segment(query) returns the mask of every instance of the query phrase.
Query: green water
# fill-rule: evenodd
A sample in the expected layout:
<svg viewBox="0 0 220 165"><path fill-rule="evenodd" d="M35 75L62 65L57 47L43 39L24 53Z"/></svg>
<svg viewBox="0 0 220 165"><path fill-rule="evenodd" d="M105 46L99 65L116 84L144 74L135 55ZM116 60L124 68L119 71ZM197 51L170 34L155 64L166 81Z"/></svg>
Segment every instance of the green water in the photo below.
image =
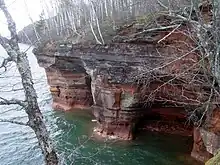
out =
<svg viewBox="0 0 220 165"><path fill-rule="evenodd" d="M136 141L110 141L98 140L92 137L92 129L95 125L90 121L93 119L92 115L84 110L72 112L61 112L53 111L51 107L51 96L48 90L48 87L44 70L38 66L35 58L30 50L28 54L34 79L36 91L37 91L39 104L45 117L53 142L60 156L61 165L69 165L73 164L78 165L198 165L190 157L189 153L190 153L192 144L190 139L178 136L171 136L152 133L144 133L139 135ZM0 123L0 165L43 165L43 157L39 148L34 134L30 128L18 125L6 123ZM18 88L20 87L20 79L16 71L12 66L5 78L1 78L0 85L1 87L5 87L5 89L1 88L0 96L8 98L17 98L22 99L24 95L23 91L7 92L11 87ZM15 107L0 106L0 118L22 121L28 121L25 112ZM29 47L25 45L21 45L25 51ZM0 49L0 55L6 55L4 51Z"/></svg>
<svg viewBox="0 0 220 165"><path fill-rule="evenodd" d="M91 131L94 125L91 121L93 117L87 113L82 111L78 112L65 112L47 111L45 114L47 123L58 152L59 152L62 163L69 165L73 164L80 165L135 165L188 165L197 165L197 163L191 159L189 154L191 149L191 139L185 137L177 136L162 135L150 132L146 132L141 135L134 141L109 141L99 140L92 137L92 133ZM0 134L0 159L1 165L39 165L43 163L43 158L37 145L37 142L31 130L25 127L9 124L0 124L1 133ZM3 126L5 130L2 130Z"/></svg>
<svg viewBox="0 0 220 165"><path fill-rule="evenodd" d="M166 135L161 135L156 133L148 132L144 132L141 136L141 133L135 141L105 141L91 137L92 135L91 130L93 127L93 123L91 123L92 116L85 112L81 111L75 112L55 112L49 117L57 118L55 122L56 128L60 133L53 137L58 142L57 145L59 149L64 149L64 157L69 157L66 160L68 164L74 163L78 165L91 165L95 164L100 165L146 165L181 165L179 164L189 165L198 164L192 159L191 159L189 154L192 146L191 139L186 137ZM65 148L69 150L65 153ZM58 139L62 139L61 141Z"/></svg>

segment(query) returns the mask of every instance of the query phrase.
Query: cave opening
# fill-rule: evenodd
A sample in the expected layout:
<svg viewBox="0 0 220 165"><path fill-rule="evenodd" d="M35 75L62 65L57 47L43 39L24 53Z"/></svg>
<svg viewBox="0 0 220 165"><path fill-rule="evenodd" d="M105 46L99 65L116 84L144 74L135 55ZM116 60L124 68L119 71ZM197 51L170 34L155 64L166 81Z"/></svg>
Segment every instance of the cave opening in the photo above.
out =
<svg viewBox="0 0 220 165"><path fill-rule="evenodd" d="M184 107L180 106L178 107L174 105L170 104L162 104L158 102L153 103L150 107L144 108L143 107L144 112L142 116L138 119L134 132L136 138L141 132L149 131L153 132L157 132L165 134L171 134L185 136L194 138L193 137L193 125L189 120L187 114L187 112Z"/></svg>
<svg viewBox="0 0 220 165"><path fill-rule="evenodd" d="M165 104L155 103L148 107L143 109L143 115L139 118L137 122L133 133L135 140L144 142L146 141L150 142L152 137L153 137L154 146L159 148L168 153L171 152L176 152L188 155L190 155L193 149L194 145L194 132L193 134L194 128L193 123L189 122L187 111L184 107L179 107L169 104ZM193 158L192 161L196 161Z"/></svg>

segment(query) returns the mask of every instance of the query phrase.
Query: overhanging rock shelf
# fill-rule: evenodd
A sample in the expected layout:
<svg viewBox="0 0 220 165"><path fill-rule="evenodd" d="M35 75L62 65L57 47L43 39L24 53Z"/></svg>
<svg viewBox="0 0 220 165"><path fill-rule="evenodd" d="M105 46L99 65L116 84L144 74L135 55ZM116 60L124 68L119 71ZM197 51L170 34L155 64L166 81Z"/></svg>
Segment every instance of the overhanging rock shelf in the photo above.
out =
<svg viewBox="0 0 220 165"><path fill-rule="evenodd" d="M34 50L40 66L45 68L49 85L53 98L53 108L67 111L76 108L92 108L93 113L99 123L98 130L100 134L114 135L122 139L133 139L133 133L137 123L140 119L149 114L152 105L158 105L181 106L193 109L201 103L206 101L209 97L205 94L204 81L201 77L195 77L195 73L199 72L198 68L199 54L191 49L195 47L191 40L181 33L178 34L174 33L168 37L160 44L150 43L144 42L140 44L130 43L113 43L105 45L83 44L73 44L68 42L58 43L48 43ZM194 143L192 152L192 156L199 160L204 161L210 158L217 150L220 146L220 137L218 134L220 130L220 115L218 109L215 109L213 119L214 123L209 122L209 129L202 127L198 128L194 127ZM158 40L164 37L168 33L160 33ZM196 79L201 81L191 81ZM184 112L183 116L187 115ZM182 111L176 113L182 113Z"/></svg>

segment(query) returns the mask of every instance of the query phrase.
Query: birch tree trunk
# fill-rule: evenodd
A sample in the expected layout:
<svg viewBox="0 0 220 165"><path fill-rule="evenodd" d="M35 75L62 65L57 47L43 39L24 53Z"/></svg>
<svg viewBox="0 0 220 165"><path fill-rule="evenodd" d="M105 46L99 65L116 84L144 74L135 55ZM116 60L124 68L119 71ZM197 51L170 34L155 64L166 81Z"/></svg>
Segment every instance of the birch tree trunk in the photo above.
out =
<svg viewBox="0 0 220 165"><path fill-rule="evenodd" d="M48 165L57 165L58 163L58 158L54 148L53 147L45 124L43 120L43 116L40 110L37 100L37 95L35 90L33 84L32 76L28 60L26 54L26 53L20 51L20 49L18 43L18 38L16 30L16 25L9 12L5 4L4 0L0 0L0 10L2 10L7 20L8 26L8 30L10 31L11 35L11 39L9 40L5 38L0 35L0 43L6 51L9 57L9 61L16 63L17 68L20 74L25 95L25 103L24 108L28 116L28 121L27 125L31 127L35 133L38 140L39 145L45 158L45 164Z"/></svg>
<svg viewBox="0 0 220 165"><path fill-rule="evenodd" d="M29 120L28 124L34 131L38 140L40 148L41 148L42 152L45 157L45 164L48 165L54 165L58 164L58 159L55 151L52 145L51 141L49 137L49 134L45 125L42 114L38 105L36 92L33 86L32 75L31 73L29 63L26 54L22 53L17 55L17 60L16 65L21 76L22 82L22 84L24 88L25 96L27 103L25 110L28 115Z"/></svg>
<svg viewBox="0 0 220 165"><path fill-rule="evenodd" d="M214 53L214 62L213 66L214 70L214 74L219 85L220 88L220 2L217 0L213 0L213 28L212 30L214 34L213 36L214 36L215 47L214 51L213 55Z"/></svg>

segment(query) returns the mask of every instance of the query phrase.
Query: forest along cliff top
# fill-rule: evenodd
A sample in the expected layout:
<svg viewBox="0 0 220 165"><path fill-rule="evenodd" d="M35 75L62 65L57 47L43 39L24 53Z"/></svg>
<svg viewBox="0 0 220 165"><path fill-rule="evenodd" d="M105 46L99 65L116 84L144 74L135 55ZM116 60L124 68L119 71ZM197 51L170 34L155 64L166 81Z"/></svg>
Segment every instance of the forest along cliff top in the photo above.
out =
<svg viewBox="0 0 220 165"><path fill-rule="evenodd" d="M150 14L142 16L140 16L135 19L130 21L131 22L126 22L114 30L114 34L113 35L110 31L108 35L107 33L106 35L106 39L104 35L104 42L102 45L114 43L127 43L156 45L158 46L162 44L163 45L162 39L170 32L175 29L176 30L181 30L185 29L189 30L188 23L179 19L172 17L166 15L166 12L163 12L159 13L159 12L155 14ZM46 42L41 42L39 46L38 44L38 49L42 49L43 48L51 50L56 47L56 44L54 46L54 43L60 43L60 44L65 43L63 44L71 43L79 45L96 45L97 41L95 40L94 36L90 36L89 32L85 33L87 34L82 35L83 39L79 39L74 37L70 38L64 38L60 40L52 40L54 39L48 40L47 38ZM173 39L169 37L166 37L166 42L172 41ZM45 44L48 44L46 48ZM92 38L87 38L90 37Z"/></svg>
<svg viewBox="0 0 220 165"><path fill-rule="evenodd" d="M198 60L198 56L194 42L190 39L191 32L189 26L185 22L177 20L171 17L165 16L162 14L157 17L156 21L149 21L149 17L143 17L123 26L117 30L117 33L108 44L96 44L92 42L86 42L74 44L71 40L61 41L49 41L40 45L33 51L37 56L64 57L72 57L87 60L110 61L115 62L136 63L145 70L159 74L165 74L173 72L178 74L182 69L191 67ZM196 66L190 69L191 70L196 68Z"/></svg>
<svg viewBox="0 0 220 165"><path fill-rule="evenodd" d="M84 63L91 70L99 68L108 68L108 70L116 70L114 68L122 68L126 78L126 82L135 82L139 80L143 82L171 82L178 86L179 83L188 89L190 91L194 90L198 92L204 92L203 97L195 96L202 101L206 100L208 96L206 90L209 90L209 84L207 83L205 74L201 66L201 59L198 48L192 39L193 34L194 36L193 30L187 22L188 21L180 20L174 17L166 16L163 12L155 18L150 18L155 21L146 21L145 17L134 21L130 24L126 24L119 29L116 34L108 44L96 44L91 42L87 42L74 44L70 41L50 41L40 46L34 50L34 54L36 55L41 66L45 67L45 61L51 58L55 57L52 63L49 61L49 66L53 65L55 68L64 69L69 69L63 67L69 62L74 59L79 59L78 65L84 65L79 63ZM205 58L204 61L207 65L204 67L210 68L208 63ZM115 71L112 78L117 77ZM60 59L64 60L62 63Z"/></svg>

